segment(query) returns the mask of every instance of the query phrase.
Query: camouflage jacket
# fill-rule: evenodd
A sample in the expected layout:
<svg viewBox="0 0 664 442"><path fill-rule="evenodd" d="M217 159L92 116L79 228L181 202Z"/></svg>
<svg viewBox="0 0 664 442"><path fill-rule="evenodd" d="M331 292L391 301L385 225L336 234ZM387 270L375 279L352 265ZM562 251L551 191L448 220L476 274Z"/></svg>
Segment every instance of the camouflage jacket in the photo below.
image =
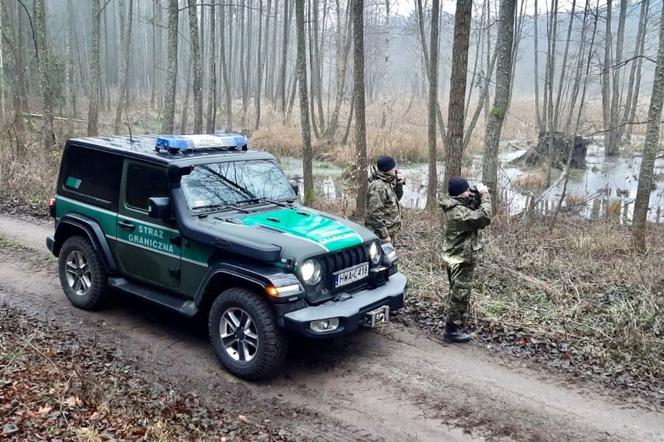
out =
<svg viewBox="0 0 664 442"><path fill-rule="evenodd" d="M469 263L475 262L482 248L478 230L482 229L490 224L492 213L492 204L490 194L486 193L481 196L480 208L473 210L470 206L470 199L460 197L444 197L439 203L446 216L446 225L443 244L443 258L448 264Z"/></svg>
<svg viewBox="0 0 664 442"><path fill-rule="evenodd" d="M383 240L396 234L401 229L401 211L399 202L403 194L403 185L398 181L396 176L387 174L375 169L369 180L366 217L365 220L365 225L376 233L379 238Z"/></svg>

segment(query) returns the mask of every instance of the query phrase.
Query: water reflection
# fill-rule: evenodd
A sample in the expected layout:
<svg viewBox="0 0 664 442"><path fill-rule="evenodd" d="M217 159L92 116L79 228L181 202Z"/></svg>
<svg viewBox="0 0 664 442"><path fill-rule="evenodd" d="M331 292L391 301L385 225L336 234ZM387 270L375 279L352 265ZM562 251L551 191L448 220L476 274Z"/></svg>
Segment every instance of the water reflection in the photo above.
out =
<svg viewBox="0 0 664 442"><path fill-rule="evenodd" d="M626 157L605 157L601 146L593 145L588 147L587 168L571 170L565 199L562 205L564 210L581 217L594 219L603 218L613 219L622 223L628 223L633 215L641 158L637 155ZM541 176L543 172L535 170L525 170L509 163L523 153L526 149L514 149L500 155L499 190L501 197L512 214L520 213L532 205L534 200L538 200L533 209L546 215L555 212L562 191L563 183L549 189L541 196L536 190L531 192L518 185L519 181L530 176ZM402 203L405 208L424 208L427 200L427 188L428 164L407 164L399 166L399 172L407 178ZM314 183L316 195L325 200L334 200L342 198L348 192L344 189L343 170L331 163L315 162L314 167ZM659 223L664 222L664 158L659 158L655 164L656 187L651 194L648 220ZM295 158L281 158L282 167L290 177L302 177L302 160ZM477 156L473 160L467 172L471 181L480 181L482 157ZM438 162L439 183L442 179L443 163Z"/></svg>

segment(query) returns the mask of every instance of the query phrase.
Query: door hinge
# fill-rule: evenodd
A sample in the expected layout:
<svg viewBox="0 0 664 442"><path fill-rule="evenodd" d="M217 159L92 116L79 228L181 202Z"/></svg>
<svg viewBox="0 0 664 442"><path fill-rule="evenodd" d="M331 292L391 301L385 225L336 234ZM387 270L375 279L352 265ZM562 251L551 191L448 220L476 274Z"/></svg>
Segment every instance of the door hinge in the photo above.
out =
<svg viewBox="0 0 664 442"><path fill-rule="evenodd" d="M180 269L172 268L170 268L169 271L169 275L174 278L179 279L180 277L181 272Z"/></svg>

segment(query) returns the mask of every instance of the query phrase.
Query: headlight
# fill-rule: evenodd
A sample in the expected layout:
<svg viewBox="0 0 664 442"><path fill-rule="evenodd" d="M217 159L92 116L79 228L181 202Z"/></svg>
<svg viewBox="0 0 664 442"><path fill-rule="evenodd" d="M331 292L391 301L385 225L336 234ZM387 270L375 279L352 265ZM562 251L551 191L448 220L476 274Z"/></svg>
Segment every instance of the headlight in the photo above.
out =
<svg viewBox="0 0 664 442"><path fill-rule="evenodd" d="M369 253L370 259L372 264L377 265L380 261L380 253L379 248L376 242L372 242L369 248Z"/></svg>
<svg viewBox="0 0 664 442"><path fill-rule="evenodd" d="M320 264L316 260L311 259L304 262L300 267L300 274L304 282L310 285L315 285L319 283L321 279L322 273Z"/></svg>

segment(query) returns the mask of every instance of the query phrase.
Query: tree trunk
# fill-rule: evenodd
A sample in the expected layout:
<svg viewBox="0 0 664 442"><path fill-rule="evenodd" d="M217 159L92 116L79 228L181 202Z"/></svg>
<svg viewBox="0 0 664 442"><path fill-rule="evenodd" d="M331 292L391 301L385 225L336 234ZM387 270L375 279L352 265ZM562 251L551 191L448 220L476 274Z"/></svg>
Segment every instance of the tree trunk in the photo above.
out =
<svg viewBox="0 0 664 442"><path fill-rule="evenodd" d="M623 115L622 125L620 126L621 135L618 140L622 141L622 134L626 130L626 135L625 139L631 143L632 125L635 117L636 107L638 103L638 98L641 80L641 72L642 58L644 51L645 39L646 35L649 11L649 0L643 0L641 5L638 30L636 40L634 54L628 82L628 94L625 103L626 108Z"/></svg>
<svg viewBox="0 0 664 442"><path fill-rule="evenodd" d="M284 24L282 41L281 60L279 78L277 87L280 101L282 114L285 119L286 112L286 104L287 99L286 94L286 71L287 63L288 43L290 23L289 6L290 0L284 0Z"/></svg>
<svg viewBox="0 0 664 442"><path fill-rule="evenodd" d="M610 135L608 131L610 130L611 109L610 99L611 77L612 53L612 38L611 34L612 30L612 0L607 0L606 19L604 50L604 56L602 72L600 78L601 83L603 126L605 132L604 137L606 154L608 153L610 142Z"/></svg>
<svg viewBox="0 0 664 442"><path fill-rule="evenodd" d="M497 202L497 178L498 152L501 132L505 116L507 114L512 78L512 63L515 13L517 0L501 0L499 15L499 25L495 50L497 54L496 83L494 103L489 116L489 123L486 130L485 141L485 153L483 165L483 181L489 188L492 196Z"/></svg>
<svg viewBox="0 0 664 442"><path fill-rule="evenodd" d="M438 45L439 41L438 34L440 0L432 0L432 7L431 29L430 40L429 83L428 108L428 165L427 208L431 210L435 209L437 205L437 175L436 132L436 104L438 100Z"/></svg>
<svg viewBox="0 0 664 442"><path fill-rule="evenodd" d="M198 22L197 5L197 0L188 0L188 5L190 36L190 61L192 64L193 82L194 112L194 133L202 133L203 129L203 108L202 85L202 72Z"/></svg>
<svg viewBox="0 0 664 442"><path fill-rule="evenodd" d="M263 0L259 0L259 6L260 10L259 17L258 48L257 55L257 67L258 69L255 96L255 110L256 116L254 129L258 130L260 126L261 110L261 100L263 71L264 69L267 38L263 42L263 35L267 36L269 32L269 20L271 5L271 0L268 0L266 24L266 28L263 32Z"/></svg>
<svg viewBox="0 0 664 442"><path fill-rule="evenodd" d="M157 25L159 16L158 12L161 6L159 0L153 0L152 9L152 60L151 73L152 85L150 99L150 108L154 110L155 104L156 86L156 69L158 57L157 52Z"/></svg>
<svg viewBox="0 0 664 442"><path fill-rule="evenodd" d="M226 46L225 31L226 15L225 0L222 4L221 18L220 23L220 35L221 67L225 93L225 108L226 118L225 131L232 131L232 91L229 76L229 69L226 54Z"/></svg>
<svg viewBox="0 0 664 442"><path fill-rule="evenodd" d="M211 7L209 16L210 22L210 34L209 38L210 42L210 47L209 51L210 55L208 63L209 72L208 75L208 94L207 121L206 132L210 134L214 134L216 123L217 97L216 56L216 19L215 8L216 0L214 0Z"/></svg>
<svg viewBox="0 0 664 442"><path fill-rule="evenodd" d="M366 122L365 117L365 95L364 72L364 0L349 0L353 2L352 10L353 24L353 40L354 44L353 53L353 60L355 115L356 166L355 171L355 177L357 181L356 210L356 217L361 220L365 218L368 185L367 176Z"/></svg>
<svg viewBox="0 0 664 442"><path fill-rule="evenodd" d="M553 127L555 132L558 130L558 126L560 115L560 105L563 93L563 84L566 76L568 56L572 30L575 16L576 0L572 0L571 12L569 16L569 20L564 52L559 79L553 118L554 118Z"/></svg>
<svg viewBox="0 0 664 442"><path fill-rule="evenodd" d="M132 24L133 10L133 0L129 0L129 10L127 16L126 30L122 34L122 49L120 65L120 71L119 92L115 118L115 132L116 134L121 132L122 120L122 112L126 109L127 105L126 101L128 92L128 86L129 78L128 74L129 70L129 60L131 45ZM126 11L122 11L122 17Z"/></svg>
<svg viewBox="0 0 664 442"><path fill-rule="evenodd" d="M448 126L447 141L445 145L446 154L445 175L445 183L452 177L461 175L461 166L463 151L464 119L464 103L466 91L466 84L470 28L472 13L472 0L457 0L456 5L452 62L448 116Z"/></svg>
<svg viewBox="0 0 664 442"><path fill-rule="evenodd" d="M100 0L91 0L92 8L91 7L92 31L90 42L90 81L89 100L88 115L87 136L98 136L98 114L100 86L100 51L99 47L100 33Z"/></svg>
<svg viewBox="0 0 664 442"><path fill-rule="evenodd" d="M537 7L537 0L535 0L535 14L533 17L533 31L535 35L533 38L533 50L535 58L535 63L532 65L535 69L535 117L537 120L537 126L540 132L542 131L542 115L540 115L539 106L539 37L537 34L537 22L539 21L539 17Z"/></svg>
<svg viewBox="0 0 664 442"><path fill-rule="evenodd" d="M177 83L178 63L178 0L169 0L168 7L168 50L167 73L163 107L163 118L162 133L169 134L173 133L174 123L175 103Z"/></svg>
<svg viewBox="0 0 664 442"><path fill-rule="evenodd" d="M606 146L606 154L611 156L619 154L619 137L620 133L619 124L622 119L620 115L621 103L621 76L622 66L626 15L627 7L627 0L620 0L620 8L618 30L616 49L616 55L613 61L614 65L613 69L612 90L610 114L610 125L608 134L609 138L609 142Z"/></svg>
<svg viewBox="0 0 664 442"><path fill-rule="evenodd" d="M36 28L38 49L39 75L39 79L42 97L43 111L42 143L44 148L52 147L55 143L55 135L53 126L54 114L54 100L52 86L50 76L50 61L48 45L49 41L47 33L46 14L45 0L38 0L37 5L37 24Z"/></svg>
<svg viewBox="0 0 664 442"><path fill-rule="evenodd" d="M300 122L303 145L303 166L304 188L304 204L310 204L314 198L312 165L313 157L311 141L311 134L309 110L309 103L306 64L306 54L305 37L304 4L305 0L295 0L296 18L297 58L296 60L297 80L299 87Z"/></svg>
<svg viewBox="0 0 664 442"><path fill-rule="evenodd" d="M664 4L663 4L659 27L659 45L649 110L646 137L643 149L643 155L641 163L636 198L634 207L633 236L635 246L638 250L645 251L646 247L646 230L650 196L653 188L654 163L659 146L660 128L664 95Z"/></svg>
<svg viewBox="0 0 664 442"><path fill-rule="evenodd" d="M341 22L340 9L337 2L337 18L338 20L336 42L337 46L336 69L335 102L334 106L327 129L326 138L331 141L335 136L338 129L339 121L339 116L345 93L348 61L349 54L352 41L351 36L350 1L347 3L347 7L345 13L345 20Z"/></svg>

